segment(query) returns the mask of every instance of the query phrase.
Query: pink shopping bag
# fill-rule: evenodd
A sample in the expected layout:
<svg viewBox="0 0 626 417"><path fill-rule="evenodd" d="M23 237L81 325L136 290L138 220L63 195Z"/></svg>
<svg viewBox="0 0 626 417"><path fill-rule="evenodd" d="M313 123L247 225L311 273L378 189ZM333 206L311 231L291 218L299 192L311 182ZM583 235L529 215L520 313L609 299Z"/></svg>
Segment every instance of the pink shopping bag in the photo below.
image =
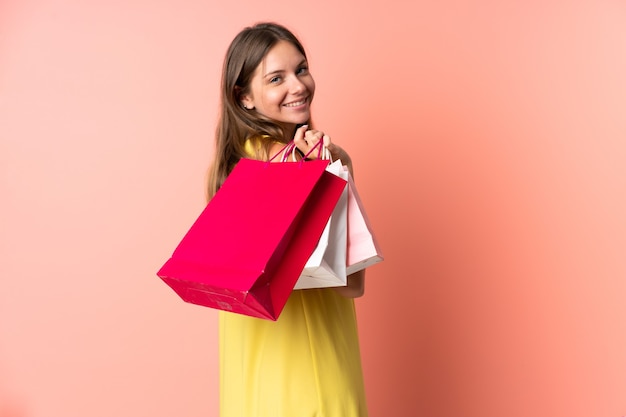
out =
<svg viewBox="0 0 626 417"><path fill-rule="evenodd" d="M347 234L348 232L346 261L347 265L346 271L348 275L383 261L384 259L380 248L376 238L372 230L370 222L364 209L363 204L357 190L351 174L348 179L348 217Z"/></svg>
<svg viewBox="0 0 626 417"><path fill-rule="evenodd" d="M241 158L222 186L197 219L157 275L166 283L186 302L261 318L277 320L308 259L314 250L330 216L346 185L346 181L326 171L329 161L321 160L273 163Z"/></svg>

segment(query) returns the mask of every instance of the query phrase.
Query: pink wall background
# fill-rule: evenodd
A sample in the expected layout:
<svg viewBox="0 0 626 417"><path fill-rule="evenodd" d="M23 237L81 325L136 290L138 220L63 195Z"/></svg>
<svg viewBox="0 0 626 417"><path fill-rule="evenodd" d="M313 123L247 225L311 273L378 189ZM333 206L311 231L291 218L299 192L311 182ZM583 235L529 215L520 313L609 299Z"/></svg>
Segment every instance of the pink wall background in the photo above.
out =
<svg viewBox="0 0 626 417"><path fill-rule="evenodd" d="M0 417L217 416L216 312L183 303L154 275L204 204L203 189L215 120L221 61L228 42L241 27L260 20L276 20L293 28L306 44L317 85L315 122L353 154L360 191L388 260L368 271L367 295L358 301L366 387L372 416L482 417L573 416L626 416L626 162L626 10L622 2L589 0L575 2L403 1L375 3L323 1L307 4L271 0L267 2L152 1L2 0L0 8Z"/></svg>

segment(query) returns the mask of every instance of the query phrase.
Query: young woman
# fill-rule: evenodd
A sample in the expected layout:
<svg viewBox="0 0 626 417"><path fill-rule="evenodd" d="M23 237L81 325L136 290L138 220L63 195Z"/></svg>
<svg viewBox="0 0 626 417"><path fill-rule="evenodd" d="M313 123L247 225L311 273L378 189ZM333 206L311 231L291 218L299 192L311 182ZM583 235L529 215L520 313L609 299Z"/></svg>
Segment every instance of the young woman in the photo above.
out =
<svg viewBox="0 0 626 417"><path fill-rule="evenodd" d="M366 417L367 413L353 298L362 296L364 289L364 271L348 276L348 286L338 288L298 290L294 291L276 322L219 311L221 417ZM321 139L335 159L340 159L352 170L351 160L346 152L321 131L311 128L311 105L316 87L302 45L290 31L277 24L263 23L243 29L231 43L224 62L221 91L221 112L216 135L216 152L209 179L208 190L209 198L214 195L239 159L246 157L266 160L281 150L285 144L293 140L302 154L307 154ZM250 207L250 216L254 216L254 208Z"/></svg>

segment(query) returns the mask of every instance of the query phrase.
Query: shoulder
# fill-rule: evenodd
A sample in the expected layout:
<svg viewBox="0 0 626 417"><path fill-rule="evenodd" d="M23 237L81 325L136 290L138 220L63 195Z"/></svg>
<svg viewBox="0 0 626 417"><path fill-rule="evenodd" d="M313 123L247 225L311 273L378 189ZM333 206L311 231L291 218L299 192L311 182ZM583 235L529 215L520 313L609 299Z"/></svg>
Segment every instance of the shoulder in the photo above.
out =
<svg viewBox="0 0 626 417"><path fill-rule="evenodd" d="M264 135L255 135L247 138L244 143L244 152L248 157L252 157L256 156L263 147L263 143L265 142Z"/></svg>
<svg viewBox="0 0 626 417"><path fill-rule="evenodd" d="M250 158L267 160L272 155L276 154L285 144L266 135L253 135L246 139L244 143L244 153Z"/></svg>

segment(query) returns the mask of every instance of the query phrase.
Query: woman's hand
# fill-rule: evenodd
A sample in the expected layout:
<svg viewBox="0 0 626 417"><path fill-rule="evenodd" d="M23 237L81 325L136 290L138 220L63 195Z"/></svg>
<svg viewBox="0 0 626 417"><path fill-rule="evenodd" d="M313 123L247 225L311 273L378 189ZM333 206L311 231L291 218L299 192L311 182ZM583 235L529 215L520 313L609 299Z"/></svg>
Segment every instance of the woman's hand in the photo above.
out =
<svg viewBox="0 0 626 417"><path fill-rule="evenodd" d="M294 142L299 151L309 159L314 159L318 158L318 150L312 150L318 145L320 140L323 140L326 147L331 143L329 136L324 134L324 132L313 129L309 130L307 125L303 125L297 129L294 135Z"/></svg>
<svg viewBox="0 0 626 417"><path fill-rule="evenodd" d="M352 174L352 163L348 154L339 146L332 142L330 137L321 131L313 129L309 130L307 125L303 125L297 129L294 135L294 142L297 148L309 159L317 159L319 154L317 150L313 150L320 140L323 140L323 146L328 149L333 160L341 159L342 163L347 166Z"/></svg>

